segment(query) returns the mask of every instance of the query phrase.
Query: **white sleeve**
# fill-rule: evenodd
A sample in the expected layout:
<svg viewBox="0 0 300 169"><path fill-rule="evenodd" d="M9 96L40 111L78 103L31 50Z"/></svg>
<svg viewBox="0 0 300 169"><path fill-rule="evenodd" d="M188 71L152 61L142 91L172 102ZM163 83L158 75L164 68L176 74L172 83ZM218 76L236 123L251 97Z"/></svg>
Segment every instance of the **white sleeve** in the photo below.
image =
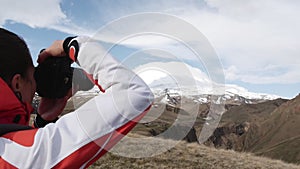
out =
<svg viewBox="0 0 300 169"><path fill-rule="evenodd" d="M85 168L91 159L87 160L85 156L96 157L107 144L114 143L119 140L113 140L114 131L121 128L135 119L145 112L150 106L153 100L153 96L150 90L143 80L130 70L127 69L117 61L98 43L87 38L77 37L76 39L79 45L79 51L77 59L77 63L88 73L92 75L94 79L105 91L89 101L73 112L62 117L55 123L49 124L43 128L38 129L34 137L34 142L30 148L17 145L13 142L10 146L18 146L20 157L16 158L13 157L13 153L7 154L16 160L9 161L19 168L50 168L55 167L65 161L71 160L70 156L75 153L79 153L75 160L79 167ZM96 139L99 149L96 153L90 154L88 148ZM68 163L72 165L72 160ZM27 159L25 161L18 159Z"/></svg>
<svg viewBox="0 0 300 169"><path fill-rule="evenodd" d="M86 37L79 37L75 39L79 42L80 49L77 60L78 64L88 73L93 75L93 78L105 92L101 94L86 105L82 107L75 112L78 116L83 127L90 136L94 137L92 133L97 137L101 132L108 133L123 125L125 123L134 118L147 109L151 104L153 100L153 96L150 89L148 87L140 77L117 61L103 48L99 44L99 43ZM103 123L92 124L88 121L91 119L87 116L89 112L93 113L89 116L97 116Z"/></svg>

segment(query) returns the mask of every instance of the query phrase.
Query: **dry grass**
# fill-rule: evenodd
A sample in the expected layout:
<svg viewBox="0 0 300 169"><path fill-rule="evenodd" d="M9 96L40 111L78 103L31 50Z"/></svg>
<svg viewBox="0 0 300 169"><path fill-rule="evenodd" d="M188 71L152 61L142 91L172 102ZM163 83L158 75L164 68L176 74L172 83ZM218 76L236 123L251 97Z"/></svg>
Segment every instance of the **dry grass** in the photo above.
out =
<svg viewBox="0 0 300 169"><path fill-rule="evenodd" d="M161 154L152 157L142 158L129 158L117 155L112 153L108 153L101 158L94 164L89 169L107 168L111 168L118 169L129 168L133 169L138 168L185 168L191 169L195 168L200 169L211 169L209 168L217 169L282 169L299 169L300 166L285 163L281 161L277 160L272 160L267 158L254 156L248 153L238 153L233 151L223 150L219 150L194 143L189 144L181 140L175 147ZM114 148L114 151L130 150L129 153L133 153L141 148L137 141L131 141L125 140L126 144L118 145ZM156 143L159 142L162 144L153 144L149 143L149 150L155 147L162 148L164 147L160 147L165 143L171 143L175 141L154 138ZM149 151L146 148L144 151L145 152ZM148 140L151 142L151 139ZM124 140L121 141L124 143Z"/></svg>

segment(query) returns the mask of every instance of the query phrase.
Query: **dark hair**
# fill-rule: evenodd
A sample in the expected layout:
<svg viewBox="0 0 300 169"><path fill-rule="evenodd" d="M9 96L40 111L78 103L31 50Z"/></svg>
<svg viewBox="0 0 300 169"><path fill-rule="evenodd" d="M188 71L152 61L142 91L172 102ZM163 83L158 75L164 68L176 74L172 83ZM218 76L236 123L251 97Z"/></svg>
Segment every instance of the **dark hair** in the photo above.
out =
<svg viewBox="0 0 300 169"><path fill-rule="evenodd" d="M33 66L33 64L31 56L28 48L24 40L16 34L2 28L0 28L0 77L9 85L14 75L19 74L24 78L26 78L29 67Z"/></svg>

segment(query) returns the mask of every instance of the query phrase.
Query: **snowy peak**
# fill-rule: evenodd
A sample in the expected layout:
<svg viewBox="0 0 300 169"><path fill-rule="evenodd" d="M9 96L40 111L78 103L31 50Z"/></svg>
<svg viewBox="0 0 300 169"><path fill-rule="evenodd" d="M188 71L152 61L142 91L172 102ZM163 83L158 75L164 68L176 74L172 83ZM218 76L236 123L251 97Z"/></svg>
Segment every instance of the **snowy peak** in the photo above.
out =
<svg viewBox="0 0 300 169"><path fill-rule="evenodd" d="M225 90L227 95L238 95L243 97L247 99L253 99L270 100L274 100L280 98L280 96L270 94L260 93L249 92L248 90L242 87L236 85L228 84L227 85Z"/></svg>
<svg viewBox="0 0 300 169"><path fill-rule="evenodd" d="M204 73L200 69L196 68L184 63L178 62L153 62L138 67L134 70L148 85L152 90L157 97L161 97L161 93L166 89L178 93L182 96L195 98L201 95L204 96L197 99L203 102L208 100L207 96L211 95L215 95L222 96L224 100L229 99L264 100L273 100L281 97L279 96L261 93L257 93L251 92L244 88L236 85L230 84L226 84L224 85L215 83Z"/></svg>

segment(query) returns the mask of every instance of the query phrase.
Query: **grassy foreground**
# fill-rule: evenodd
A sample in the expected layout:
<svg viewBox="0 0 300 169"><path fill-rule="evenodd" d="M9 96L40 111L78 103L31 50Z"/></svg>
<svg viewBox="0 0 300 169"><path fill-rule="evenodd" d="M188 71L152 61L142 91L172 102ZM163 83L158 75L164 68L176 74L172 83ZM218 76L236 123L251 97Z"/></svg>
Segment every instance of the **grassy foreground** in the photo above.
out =
<svg viewBox="0 0 300 169"><path fill-rule="evenodd" d="M179 169L184 168L211 169L300 169L300 166L292 164L288 164L278 160L272 160L268 158L258 157L248 153L238 153L233 151L223 150L218 150L214 148L210 148L196 143L187 143L184 141L180 141L175 147L161 154L152 157L142 158L130 158L117 155L112 153L108 153L102 157L95 163L89 167L90 169L109 168L118 169L129 168L133 169L138 168L177 168ZM120 146L120 144L115 146L114 151L121 151L125 149L130 150L130 154L141 148L138 142L125 140L126 144ZM165 141L170 143L175 141L159 139L163 144L154 144L149 141L149 147L158 146L162 146ZM123 139L120 143L124 143ZM158 139L157 137L152 139Z"/></svg>

